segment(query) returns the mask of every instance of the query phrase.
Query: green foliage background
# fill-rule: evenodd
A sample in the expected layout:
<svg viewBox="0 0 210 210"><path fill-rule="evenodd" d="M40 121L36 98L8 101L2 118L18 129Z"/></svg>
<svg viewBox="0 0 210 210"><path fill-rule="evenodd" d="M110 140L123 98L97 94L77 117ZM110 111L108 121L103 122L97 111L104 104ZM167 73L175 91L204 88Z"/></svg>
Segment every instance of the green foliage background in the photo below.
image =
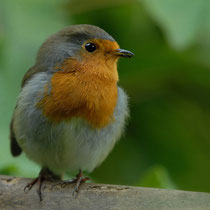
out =
<svg viewBox="0 0 210 210"><path fill-rule="evenodd" d="M210 172L210 75L210 2L205 0L178 0L174 1L162 0L111 0L101 1L91 0L87 1L83 0L38 0L34 1L22 0L0 1L0 173L18 176L27 176L32 177L38 175L39 167L23 156L16 158L11 157L9 150L9 123L20 87L20 83L24 74L34 63L36 53L42 42L50 35L67 25L85 23L97 25L109 32L123 48L133 51L136 57L129 59L121 59L119 65L120 85L124 87L130 97L130 105L131 115L126 134L117 145L104 163L91 174L94 181L107 183L189 190L210 192L209 176Z"/></svg>

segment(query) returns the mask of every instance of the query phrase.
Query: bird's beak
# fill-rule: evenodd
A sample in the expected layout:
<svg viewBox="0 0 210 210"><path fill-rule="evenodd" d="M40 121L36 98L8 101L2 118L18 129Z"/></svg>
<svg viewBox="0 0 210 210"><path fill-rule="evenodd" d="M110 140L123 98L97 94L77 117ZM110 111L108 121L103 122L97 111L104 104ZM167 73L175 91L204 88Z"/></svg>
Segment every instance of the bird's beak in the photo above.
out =
<svg viewBox="0 0 210 210"><path fill-rule="evenodd" d="M131 52L127 50L121 49L117 49L113 52L114 54L115 55L121 57L130 58L134 56L134 53Z"/></svg>

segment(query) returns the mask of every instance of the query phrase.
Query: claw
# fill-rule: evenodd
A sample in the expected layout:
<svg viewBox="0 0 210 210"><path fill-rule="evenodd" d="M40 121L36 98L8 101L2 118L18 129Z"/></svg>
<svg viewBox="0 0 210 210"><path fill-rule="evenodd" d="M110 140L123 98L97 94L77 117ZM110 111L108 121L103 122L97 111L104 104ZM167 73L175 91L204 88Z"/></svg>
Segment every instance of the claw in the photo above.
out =
<svg viewBox="0 0 210 210"><path fill-rule="evenodd" d="M38 178L36 178L34 179L24 187L24 192L29 191L34 185L35 184L38 182Z"/></svg>
<svg viewBox="0 0 210 210"><path fill-rule="evenodd" d="M50 170L46 168L42 168L40 172L38 177L34 179L29 183L25 186L24 191L28 191L32 189L33 186L37 183L38 183L38 186L37 193L40 201L44 200L42 198L42 184L44 180L47 180L52 181L52 179L58 179L58 177L54 175L51 171L48 171Z"/></svg>
<svg viewBox="0 0 210 210"><path fill-rule="evenodd" d="M78 178L73 178L73 179L62 181L61 185L60 183L61 187L64 187L69 184L76 183L77 179Z"/></svg>
<svg viewBox="0 0 210 210"><path fill-rule="evenodd" d="M80 170L78 174L77 173L76 177L70 180L67 180L63 181L60 185L62 186L60 187L65 187L65 185L71 184L75 183L75 186L72 194L75 198L76 197L79 191L79 188L81 184L86 182L86 181L91 179L88 177L83 177L82 175L82 171Z"/></svg>
<svg viewBox="0 0 210 210"><path fill-rule="evenodd" d="M42 184L45 179L43 176L40 176L38 180L38 184L40 184L38 186L37 193L40 200L41 202L42 200L42 194L41 190L42 188Z"/></svg>
<svg viewBox="0 0 210 210"><path fill-rule="evenodd" d="M87 181L91 179L88 177L82 177L82 176L78 178L76 183L72 194L74 198L75 197L76 198L79 191L79 188L81 184L86 182Z"/></svg>

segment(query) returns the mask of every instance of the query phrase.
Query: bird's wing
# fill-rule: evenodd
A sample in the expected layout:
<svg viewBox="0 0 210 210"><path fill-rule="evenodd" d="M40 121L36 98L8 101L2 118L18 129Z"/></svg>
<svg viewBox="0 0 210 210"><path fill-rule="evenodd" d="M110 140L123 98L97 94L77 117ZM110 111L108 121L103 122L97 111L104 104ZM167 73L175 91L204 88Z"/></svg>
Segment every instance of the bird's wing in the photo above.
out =
<svg viewBox="0 0 210 210"><path fill-rule="evenodd" d="M26 72L24 76L21 84L21 88L23 88L23 87L28 79L29 79L35 74L39 72L45 71L43 70L45 69L41 69L35 66L32 67Z"/></svg>
<svg viewBox="0 0 210 210"><path fill-rule="evenodd" d="M22 151L20 147L17 142L14 132L13 128L14 114L13 115L10 125L10 150L13 156L17 156L21 154Z"/></svg>
<svg viewBox="0 0 210 210"><path fill-rule="evenodd" d="M11 120L10 127L10 149L13 156L17 156L21 154L22 151L20 147L17 142L14 131L13 126L14 118L14 114L16 110L17 106L16 104L16 106ZM30 68L25 74L22 81L21 87L22 89L26 82L26 81L31 78L31 76L38 72L39 72L43 71L39 69L34 66L35 67Z"/></svg>

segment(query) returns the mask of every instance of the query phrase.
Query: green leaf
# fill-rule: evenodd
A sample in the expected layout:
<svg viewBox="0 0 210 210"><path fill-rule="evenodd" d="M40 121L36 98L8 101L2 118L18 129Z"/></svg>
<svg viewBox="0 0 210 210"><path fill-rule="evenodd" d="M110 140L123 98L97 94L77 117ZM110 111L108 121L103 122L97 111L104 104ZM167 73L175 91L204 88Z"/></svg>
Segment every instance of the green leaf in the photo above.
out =
<svg viewBox="0 0 210 210"><path fill-rule="evenodd" d="M158 23L163 30L166 35L168 40L173 47L177 49L182 49L187 47L195 41L196 37L201 26L202 22L206 16L206 14L209 14L210 12L208 9L206 12L206 6L207 0L178 0L174 1L164 0L143 0L143 3L146 9L154 20Z"/></svg>
<svg viewBox="0 0 210 210"><path fill-rule="evenodd" d="M169 174L165 167L164 167L160 165L156 165L148 169L143 176L136 186L147 187L163 188L166 189L175 189L177 188L171 179Z"/></svg>

